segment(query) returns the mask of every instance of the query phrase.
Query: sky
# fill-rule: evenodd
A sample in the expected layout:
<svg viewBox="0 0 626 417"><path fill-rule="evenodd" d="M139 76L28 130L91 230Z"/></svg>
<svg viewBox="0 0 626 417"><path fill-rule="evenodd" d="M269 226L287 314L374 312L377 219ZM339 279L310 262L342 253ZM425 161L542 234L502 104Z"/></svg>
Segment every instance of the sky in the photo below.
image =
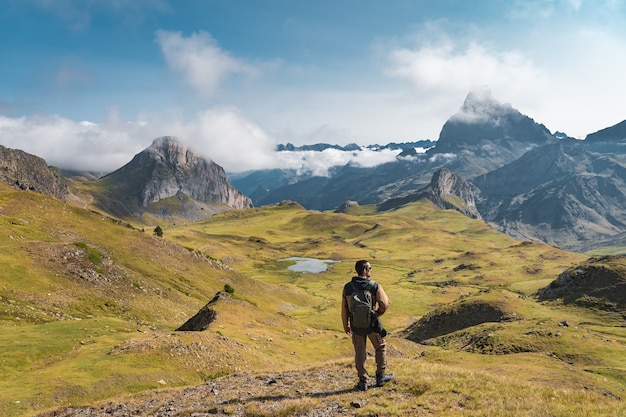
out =
<svg viewBox="0 0 626 417"><path fill-rule="evenodd" d="M32 153L61 168L107 172L119 168L161 136L176 136L190 147L231 172L280 167L325 171L328 166L352 162L371 166L395 158L394 153L359 153L332 151L315 154L274 152L277 144L291 143L297 145L318 143L367 145L437 139L444 123L460 109L467 94L475 88L489 88L496 101L509 104L553 132L558 131L579 138L626 120L623 99L626 95L626 0L130 0L0 0L0 145Z"/></svg>

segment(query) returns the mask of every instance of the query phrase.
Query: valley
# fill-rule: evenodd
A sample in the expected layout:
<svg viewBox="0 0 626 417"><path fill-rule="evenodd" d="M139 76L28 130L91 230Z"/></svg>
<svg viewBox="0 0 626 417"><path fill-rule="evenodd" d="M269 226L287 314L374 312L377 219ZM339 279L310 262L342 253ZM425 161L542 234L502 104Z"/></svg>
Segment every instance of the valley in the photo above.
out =
<svg viewBox="0 0 626 417"><path fill-rule="evenodd" d="M0 293L0 347L1 353L0 414L4 416L205 415L504 415L598 416L623 415L626 363L623 309L619 304L612 310L554 300L537 300L535 292L550 285L563 271L582 265L589 257L541 243L516 240L454 210L440 210L424 199L390 211L378 212L374 206L355 206L342 213L310 211L291 201L265 207L224 211L199 222L161 223L163 237L153 235L154 225L135 223L38 194L0 185L2 287ZM383 284L393 304L383 319L389 331L389 366L397 379L382 388L356 392L350 339L341 331L339 299L342 286L351 277L355 259L369 259L374 268L373 278ZM314 274L291 271L289 257L332 259L327 270ZM175 330L203 310L213 318L204 331ZM595 266L608 268L619 259L596 262ZM430 338L413 341L416 334L431 334Z"/></svg>

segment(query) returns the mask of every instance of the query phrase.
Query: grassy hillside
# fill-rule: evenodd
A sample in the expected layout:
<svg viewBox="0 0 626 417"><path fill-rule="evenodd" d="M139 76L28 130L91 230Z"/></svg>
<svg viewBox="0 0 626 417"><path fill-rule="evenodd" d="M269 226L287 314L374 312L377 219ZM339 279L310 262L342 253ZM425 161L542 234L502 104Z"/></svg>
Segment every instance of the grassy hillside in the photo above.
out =
<svg viewBox="0 0 626 417"><path fill-rule="evenodd" d="M134 225L36 194L0 186L0 246L0 397L0 416L20 416L55 407L93 404L159 388L159 397L175 396L181 391L163 389L214 382L227 386L229 381L302 374L298 390L287 385L281 395L258 391L220 390L219 401L225 415L281 415L305 414L333 402L349 405L355 398L364 406L350 411L361 415L571 415L624 415L625 364L623 318L617 312L598 312L557 302L537 302L532 294L552 281L564 270L585 261L586 257L546 245L516 241L454 211L436 210L427 203L414 203L393 212L377 213L371 207L359 207L347 215L307 211L296 204L224 212L196 224L162 224L163 238L152 236L153 225ZM383 389L362 394L353 392L352 345L340 328L339 302L342 285L352 276L355 260L369 258L374 268L373 277L383 285L393 303L384 320L389 331L389 366L398 378ZM505 321L481 321L469 327L453 326L463 314L474 311L469 305L493 306L508 317ZM289 271L292 255L335 260L326 272L313 274ZM206 331L182 332L175 330L209 303L219 291L222 295L207 306L215 315ZM439 334L419 343L409 340L417 326L426 326L425 316L438 324ZM327 395L306 395L310 390L329 389L329 382L335 387ZM335 373L333 383L320 376Z"/></svg>

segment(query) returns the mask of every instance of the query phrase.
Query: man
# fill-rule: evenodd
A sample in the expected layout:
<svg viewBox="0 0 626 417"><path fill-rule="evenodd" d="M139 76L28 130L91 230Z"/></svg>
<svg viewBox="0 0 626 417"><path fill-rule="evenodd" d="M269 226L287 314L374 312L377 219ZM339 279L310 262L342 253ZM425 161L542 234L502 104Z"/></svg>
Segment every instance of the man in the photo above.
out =
<svg viewBox="0 0 626 417"><path fill-rule="evenodd" d="M358 260L355 265L355 269L358 276L352 278L344 287L342 295L342 306L341 313L344 330L346 334L351 335L355 351L355 364L359 380L357 385L358 389L363 391L367 389L367 372L365 368L367 353L366 349L367 339L370 340L375 350L376 372L376 386L380 387L394 378L394 374L386 374L386 343L384 337L385 332L379 333L374 332L370 329L366 334L358 334L351 328L352 306L352 294L359 289L369 289L373 294L372 308L378 316L383 315L389 306L390 302L381 285L371 279L372 265L366 260Z"/></svg>

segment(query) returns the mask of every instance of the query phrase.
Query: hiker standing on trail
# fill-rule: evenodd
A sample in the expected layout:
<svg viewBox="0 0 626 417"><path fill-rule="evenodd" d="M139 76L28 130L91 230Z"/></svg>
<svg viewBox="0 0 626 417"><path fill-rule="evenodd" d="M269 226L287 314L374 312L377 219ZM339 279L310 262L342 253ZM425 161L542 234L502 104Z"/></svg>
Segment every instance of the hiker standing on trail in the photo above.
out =
<svg viewBox="0 0 626 417"><path fill-rule="evenodd" d="M367 389L367 378L368 374L365 368L367 353L366 349L367 339L370 340L375 350L376 372L376 386L380 387L394 378L394 374L386 374L386 343L384 338L387 332L383 329L379 316L383 315L389 306L390 302L381 285L371 279L372 265L366 260L358 260L355 265L355 269L358 276L352 278L343 288L341 313L344 330L346 334L351 335L355 351L355 365L359 379L357 387L363 391Z"/></svg>

